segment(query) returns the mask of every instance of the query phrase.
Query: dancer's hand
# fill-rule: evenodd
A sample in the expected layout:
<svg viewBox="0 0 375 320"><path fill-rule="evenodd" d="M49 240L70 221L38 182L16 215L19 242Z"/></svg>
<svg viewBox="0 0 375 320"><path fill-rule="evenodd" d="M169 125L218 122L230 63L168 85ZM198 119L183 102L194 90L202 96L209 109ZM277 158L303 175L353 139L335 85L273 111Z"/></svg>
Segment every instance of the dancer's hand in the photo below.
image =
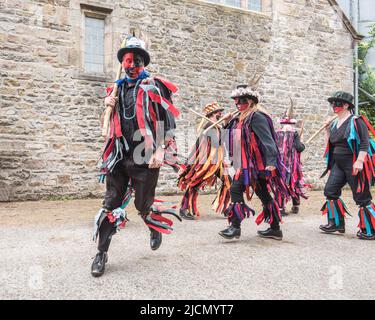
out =
<svg viewBox="0 0 375 320"><path fill-rule="evenodd" d="M228 124L228 123L233 117L232 113L228 113L226 114L225 114L222 118L224 122L225 125Z"/></svg>
<svg viewBox="0 0 375 320"><path fill-rule="evenodd" d="M359 160L357 160L353 165L353 175L356 176L359 172L363 170L363 161Z"/></svg>
<svg viewBox="0 0 375 320"><path fill-rule="evenodd" d="M271 172L277 169L276 168L275 166L268 166L264 169L270 171Z"/></svg>
<svg viewBox="0 0 375 320"><path fill-rule="evenodd" d="M155 152L152 156L150 160L149 167L151 169L156 168L160 168L162 165L164 161L165 150L164 149L159 147L160 148L157 148Z"/></svg>
<svg viewBox="0 0 375 320"><path fill-rule="evenodd" d="M230 168L232 165L231 161L226 159L225 160L224 158L223 163L224 168Z"/></svg>
<svg viewBox="0 0 375 320"><path fill-rule="evenodd" d="M112 109L116 106L118 99L118 98L111 96L109 96L104 99L105 108L106 107L111 107Z"/></svg>

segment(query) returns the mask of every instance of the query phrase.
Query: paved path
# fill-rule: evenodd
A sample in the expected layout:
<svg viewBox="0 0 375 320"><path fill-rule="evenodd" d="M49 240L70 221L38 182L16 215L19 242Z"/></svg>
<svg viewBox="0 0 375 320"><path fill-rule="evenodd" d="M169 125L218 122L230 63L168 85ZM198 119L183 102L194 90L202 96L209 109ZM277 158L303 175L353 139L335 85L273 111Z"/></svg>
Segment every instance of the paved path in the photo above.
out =
<svg viewBox="0 0 375 320"><path fill-rule="evenodd" d="M242 236L239 240L229 241L222 239L217 232L226 226L226 220L214 214L209 207L214 196L201 196L200 206L203 216L199 221L176 222L173 234L164 237L162 247L154 252L149 249L149 233L132 207L130 214L131 221L126 228L114 237L110 250L106 274L100 278L90 277L90 266L96 251L91 238L93 217L100 205L100 200L81 200L71 201L7 203L0 204L1 223L0 228L0 299L206 299L374 299L375 277L375 242L357 240L355 236L357 221L356 208L351 200L346 202L354 217L347 220L347 233L343 235L326 235L319 232L318 225L325 221L318 212L324 201L321 192L311 192L309 200L303 202L301 214L287 217L283 226L284 240L280 242L258 238L255 231L266 226L256 227L253 217L243 224ZM257 200L252 204L256 210L261 209ZM350 194L346 192L343 199L350 199ZM167 197L176 202L180 197Z"/></svg>

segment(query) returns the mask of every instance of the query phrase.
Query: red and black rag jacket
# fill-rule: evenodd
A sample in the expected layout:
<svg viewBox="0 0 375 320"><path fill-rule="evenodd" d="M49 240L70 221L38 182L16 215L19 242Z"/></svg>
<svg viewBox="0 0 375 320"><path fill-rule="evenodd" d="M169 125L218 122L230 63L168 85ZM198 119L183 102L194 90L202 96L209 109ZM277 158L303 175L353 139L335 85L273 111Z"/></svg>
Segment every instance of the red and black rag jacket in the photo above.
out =
<svg viewBox="0 0 375 320"><path fill-rule="evenodd" d="M129 85L126 78L116 81L119 88L119 102L114 109L110 118L110 128L102 158L101 175L99 181L104 182L105 175L113 170L118 162L125 157L133 157L133 152L140 143L144 143L145 155L152 155L158 146L165 144L166 148L164 162L178 169L176 156L177 152L173 131L175 127L175 117L179 116L179 112L172 104L171 95L177 91L177 87L170 82L158 77L150 78L147 73L143 73L145 76L136 81L135 86ZM166 218L161 214L171 214L180 220L181 218L175 214L176 205L155 198L149 213L142 216L146 224L150 228L166 234L171 233L173 221ZM118 228L124 228L127 220L125 210L132 197L131 183L125 195L121 206L109 212L102 208L96 216L94 227L94 240L96 239L102 222L105 217ZM109 88L106 93L111 94L113 89ZM146 158L145 168L149 166ZM136 138L137 133L141 136Z"/></svg>
<svg viewBox="0 0 375 320"><path fill-rule="evenodd" d="M178 90L176 86L170 82L159 77L149 78L138 81L134 86L130 86L126 80L119 84L119 102L112 113L110 120L110 128L102 158L103 162L101 167L102 181L106 173L112 171L115 166L124 156L131 157L136 147L142 142L144 146L144 153L152 155L158 146L164 144L167 146L165 163L169 161L173 164L175 159L171 159L177 154L176 146L174 138L175 118L179 116L179 111L172 103L171 95ZM110 94L112 90L110 89L106 91Z"/></svg>
<svg viewBox="0 0 375 320"><path fill-rule="evenodd" d="M268 188L272 192L277 203L281 205L283 199L287 199L291 196L285 183L285 176L283 175L285 166L282 162L281 156L276 143L277 137L272 120L269 115L264 112L258 110L248 115L244 120L240 121L238 117L231 120L226 127L226 136L224 139L225 146L233 163L236 173L234 179L238 179L242 175L248 198L249 200L249 188L256 189L258 179L266 179ZM271 172L264 170L268 166L273 166L277 169Z"/></svg>

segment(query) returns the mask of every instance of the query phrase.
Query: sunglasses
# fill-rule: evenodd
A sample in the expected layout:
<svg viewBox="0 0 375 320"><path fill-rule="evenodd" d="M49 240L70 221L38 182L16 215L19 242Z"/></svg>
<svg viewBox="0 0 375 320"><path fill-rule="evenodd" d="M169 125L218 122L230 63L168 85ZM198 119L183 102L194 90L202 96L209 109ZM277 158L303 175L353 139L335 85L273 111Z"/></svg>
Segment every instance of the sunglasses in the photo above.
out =
<svg viewBox="0 0 375 320"><path fill-rule="evenodd" d="M240 104L244 104L248 103L249 99L248 98L244 98L243 97L239 98L235 98L234 100L236 105Z"/></svg>
<svg viewBox="0 0 375 320"><path fill-rule="evenodd" d="M333 101L332 103L331 101L331 106L334 107L343 107L344 103L340 101Z"/></svg>

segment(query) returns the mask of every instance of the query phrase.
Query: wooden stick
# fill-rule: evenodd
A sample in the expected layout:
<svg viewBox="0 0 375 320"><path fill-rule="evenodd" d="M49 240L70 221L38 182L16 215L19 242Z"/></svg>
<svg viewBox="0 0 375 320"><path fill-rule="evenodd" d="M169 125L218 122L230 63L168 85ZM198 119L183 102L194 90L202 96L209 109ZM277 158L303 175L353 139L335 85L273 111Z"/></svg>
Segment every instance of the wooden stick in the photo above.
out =
<svg viewBox="0 0 375 320"><path fill-rule="evenodd" d="M203 134L207 134L208 131L217 125L221 123L226 119L222 118L221 119L217 121L203 131ZM232 113L232 117L238 116L237 115L241 112L237 111L234 111L236 112Z"/></svg>
<svg viewBox="0 0 375 320"><path fill-rule="evenodd" d="M103 123L102 134L102 136L106 138L108 134L109 124L112 111L113 108L109 107L107 107L105 111ZM116 77L116 81L120 79L122 71L122 65L120 64L117 71ZM111 94L112 97L116 97L118 93L118 86L115 82L114 88Z"/></svg>
<svg viewBox="0 0 375 320"><path fill-rule="evenodd" d="M300 133L299 136L300 134L300 138L302 141L302 137L304 132L304 120L302 120L301 129L300 128Z"/></svg>
<svg viewBox="0 0 375 320"><path fill-rule="evenodd" d="M188 108L189 111L195 114L208 121L212 123L213 125L215 122L202 114L201 114L198 112L190 108Z"/></svg>
<svg viewBox="0 0 375 320"><path fill-rule="evenodd" d="M202 118L197 128L197 133L201 133L200 132L203 126L206 122L207 121L203 118Z"/></svg>
<svg viewBox="0 0 375 320"><path fill-rule="evenodd" d="M309 144L319 133L332 123L332 121L334 121L337 117L338 116L334 116L327 124L325 124L320 128L307 140L305 144Z"/></svg>

